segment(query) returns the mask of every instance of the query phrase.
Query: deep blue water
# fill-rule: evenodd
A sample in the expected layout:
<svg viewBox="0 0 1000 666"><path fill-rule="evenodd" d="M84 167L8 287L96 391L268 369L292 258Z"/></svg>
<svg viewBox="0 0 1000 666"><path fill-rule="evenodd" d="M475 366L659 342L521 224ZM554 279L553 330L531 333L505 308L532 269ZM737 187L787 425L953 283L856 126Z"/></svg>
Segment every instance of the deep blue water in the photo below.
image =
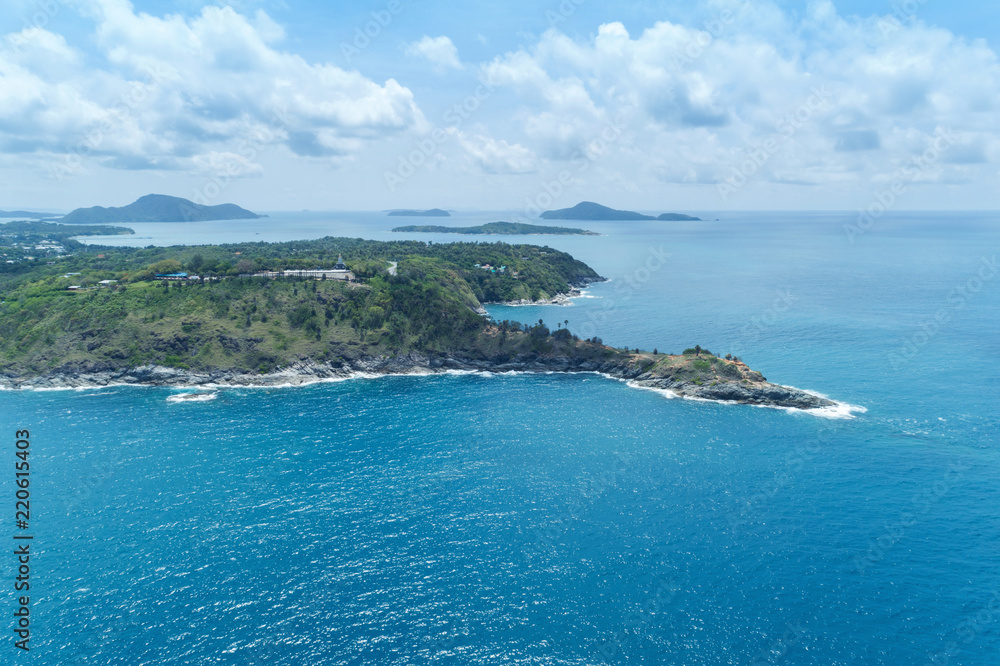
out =
<svg viewBox="0 0 1000 666"><path fill-rule="evenodd" d="M676 351L698 343L716 353L735 352L773 381L812 389L859 408L848 419L672 399L597 376L458 375L361 379L301 388L221 390L210 403L168 403L175 390L138 388L0 394L6 458L13 460L13 429L31 428L33 441L32 652L18 662L37 664L661 663L666 664L1000 664L1000 379L1000 278L988 269L1000 245L1000 216L989 214L895 214L850 242L842 228L853 216L830 214L721 214L715 223L598 223L602 237L520 238L566 249L610 278L567 307L492 307L494 317L557 323L612 344ZM297 214L240 225L241 239L309 238L327 234L385 238L395 221L372 215ZM224 225L137 230L145 243L224 239ZM13 558L3 561L3 615L11 627ZM4 471L0 491L13 514L12 471ZM5 625L3 655L12 655L13 635ZM455 218L455 224L497 217L485 213Z"/></svg>

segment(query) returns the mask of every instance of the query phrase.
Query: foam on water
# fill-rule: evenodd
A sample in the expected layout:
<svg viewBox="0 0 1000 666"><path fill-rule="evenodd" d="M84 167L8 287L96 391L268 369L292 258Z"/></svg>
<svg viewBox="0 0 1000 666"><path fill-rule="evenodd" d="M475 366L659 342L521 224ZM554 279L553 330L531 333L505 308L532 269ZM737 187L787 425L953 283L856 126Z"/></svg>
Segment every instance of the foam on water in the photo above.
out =
<svg viewBox="0 0 1000 666"><path fill-rule="evenodd" d="M170 396L165 400L169 403L185 403L208 402L215 400L217 397L217 393L213 392L209 393L183 393Z"/></svg>
<svg viewBox="0 0 1000 666"><path fill-rule="evenodd" d="M348 382L373 375L318 380L311 390L255 392L220 386L217 401L190 408L164 404L170 389L89 392L3 392L0 409L9 423L32 430L32 471L38 470L40 559L39 622L25 665L145 663L177 666L211 657L219 664L420 663L459 658L469 664L741 664L774 661L797 665L995 664L1000 645L996 624L979 623L976 635L962 630L995 606L1000 509L995 499L1000 460L996 373L988 361L1000 352L1000 289L991 282L924 346L919 361L888 368L885 355L913 336L954 287L975 274L984 248L1000 245L997 216L958 214L905 218L889 212L854 244L842 232L857 214L701 214L724 220L687 226L649 222L596 224L611 240L567 236L546 241L621 281L643 266L651 248L663 243L674 253L669 263L624 295L600 283L574 305L572 328L588 321L608 344L646 348L695 345L737 354L766 374L851 401L821 410L725 409L674 403L668 407L615 381L540 373L447 373L440 379ZM278 215L259 223L262 234L368 236L393 223L376 216L316 217L315 227L285 229ZM192 225L160 225L175 241L231 239L232 223L216 223L209 238ZM13 496L13 475L0 475L0 495ZM792 297L775 308L776 291L789 285ZM543 315L527 309L515 313L529 323Z"/></svg>

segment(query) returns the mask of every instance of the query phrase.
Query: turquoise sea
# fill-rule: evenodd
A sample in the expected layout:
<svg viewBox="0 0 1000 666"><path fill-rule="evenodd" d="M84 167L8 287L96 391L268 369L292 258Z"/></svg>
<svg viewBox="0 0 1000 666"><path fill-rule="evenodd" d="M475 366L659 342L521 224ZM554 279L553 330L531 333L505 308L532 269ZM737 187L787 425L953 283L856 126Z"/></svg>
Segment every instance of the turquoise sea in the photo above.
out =
<svg viewBox="0 0 1000 666"><path fill-rule="evenodd" d="M568 306L491 307L496 318L558 323L607 343L675 351L698 344L717 353L734 352L775 382L818 391L850 406L828 416L673 399L595 375L449 375L350 380L298 388L220 390L210 402L171 402L177 390L145 388L0 393L8 545L14 532L14 430L27 427L32 435L31 651L4 664L1000 664L1000 327L1000 215L989 213L892 213L852 239L843 227L857 222L854 214L784 213L701 213L704 223L627 222L579 224L603 236L500 238L566 249L608 278ZM139 238L114 240L138 245L351 236L388 240L392 225L413 223L375 213L277 213L260 221L135 226ZM13 653L14 557L2 561L3 660ZM436 222L460 225L502 219L498 213L475 213ZM470 237L408 235L438 243Z"/></svg>

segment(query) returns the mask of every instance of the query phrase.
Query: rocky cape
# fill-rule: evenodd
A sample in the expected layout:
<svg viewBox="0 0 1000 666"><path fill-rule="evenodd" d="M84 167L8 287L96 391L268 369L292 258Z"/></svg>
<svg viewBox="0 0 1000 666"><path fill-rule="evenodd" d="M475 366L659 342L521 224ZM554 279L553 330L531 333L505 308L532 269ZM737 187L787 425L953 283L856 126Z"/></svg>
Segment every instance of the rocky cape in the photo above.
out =
<svg viewBox="0 0 1000 666"><path fill-rule="evenodd" d="M500 304L507 306L527 306L550 305L565 306L572 305L572 299L582 295L582 291L575 288L567 293L558 294L552 298L535 300L523 299L512 301L507 301ZM480 313L485 313L485 309L482 309Z"/></svg>
<svg viewBox="0 0 1000 666"><path fill-rule="evenodd" d="M601 278L583 279L570 284L570 289L566 292L557 294L550 298L542 298L534 300L525 299L506 301L494 304L508 306L531 306L548 305L565 306L572 305L572 299L580 297L584 295L583 291L592 284L608 282L607 278L599 277ZM488 315L484 307L477 310L479 314Z"/></svg>
<svg viewBox="0 0 1000 666"><path fill-rule="evenodd" d="M490 372L543 372L594 373L629 382L638 387L669 391L681 397L763 406L805 409L814 409L836 406L836 402L801 390L770 383L761 374L744 367L744 379L702 385L670 374L651 373L638 364L617 359L605 362L581 359L527 355L504 360L480 359L449 353L434 355L413 353L391 357L369 357L351 361L333 361L322 363L304 359L274 373L261 374L227 370L199 372L152 365L123 369L95 364L62 369L43 376L20 377L8 374L0 376L0 389L80 389L127 385L161 387L271 387L304 385L324 381L364 376L432 374L454 371Z"/></svg>

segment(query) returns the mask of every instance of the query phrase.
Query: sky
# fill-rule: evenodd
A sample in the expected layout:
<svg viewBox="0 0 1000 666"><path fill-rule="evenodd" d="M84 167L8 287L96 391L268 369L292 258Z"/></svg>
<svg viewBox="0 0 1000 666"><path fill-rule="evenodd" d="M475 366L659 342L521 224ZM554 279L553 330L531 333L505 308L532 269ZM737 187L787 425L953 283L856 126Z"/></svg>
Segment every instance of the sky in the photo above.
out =
<svg viewBox="0 0 1000 666"><path fill-rule="evenodd" d="M210 3L193 0L6 0L0 10L0 208L63 211L88 205L122 206L149 192L179 196L204 204L234 203L259 211L418 208L516 210L528 216L588 200L630 210L682 212L737 210L996 210L1000 188L1000 3L989 1L732 0L672 1L529 0L444 2L432 0L363 0L349 3L289 0L244 0Z"/></svg>

